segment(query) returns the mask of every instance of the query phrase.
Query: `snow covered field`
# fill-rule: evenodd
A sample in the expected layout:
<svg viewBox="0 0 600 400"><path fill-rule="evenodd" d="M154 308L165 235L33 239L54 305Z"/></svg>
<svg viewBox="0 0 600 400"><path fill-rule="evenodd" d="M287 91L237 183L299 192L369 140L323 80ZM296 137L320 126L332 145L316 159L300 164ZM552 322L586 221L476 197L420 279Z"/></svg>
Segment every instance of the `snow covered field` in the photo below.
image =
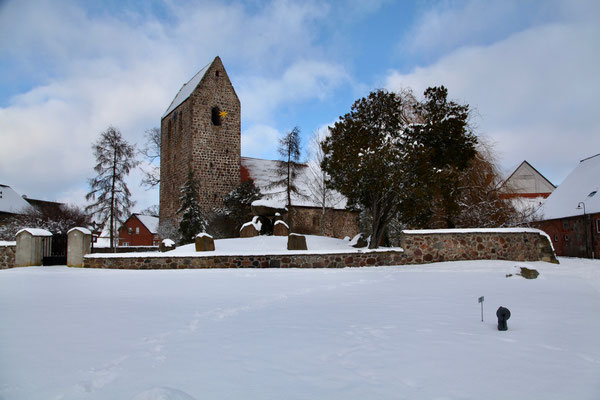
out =
<svg viewBox="0 0 600 400"><path fill-rule="evenodd" d="M138 271L70 269L63 267L31 267L0 271L0 399L198 399L600 399L600 261L562 259L560 265L498 261L470 261L411 266L325 270L271 269ZM512 311L508 332L497 332L495 311L502 304ZM519 272L515 265L538 269L540 275L535 281L505 274ZM478 296L485 296L485 322L481 322Z"/></svg>

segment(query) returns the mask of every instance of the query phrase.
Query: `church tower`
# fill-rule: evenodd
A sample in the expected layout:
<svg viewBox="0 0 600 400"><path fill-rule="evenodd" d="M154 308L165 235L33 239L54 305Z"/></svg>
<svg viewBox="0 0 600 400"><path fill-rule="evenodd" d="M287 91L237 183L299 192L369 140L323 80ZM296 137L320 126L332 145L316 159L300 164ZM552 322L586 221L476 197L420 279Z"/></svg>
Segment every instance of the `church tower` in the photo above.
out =
<svg viewBox="0 0 600 400"><path fill-rule="evenodd" d="M220 58L216 57L212 62L201 70L188 82L182 87L161 119L160 207L160 222L167 220L177 221L179 217L176 213L179 207L180 189L184 185L190 167L200 185L199 202L204 212L208 212L217 207L223 207L223 197L240 184L241 132L241 105Z"/></svg>

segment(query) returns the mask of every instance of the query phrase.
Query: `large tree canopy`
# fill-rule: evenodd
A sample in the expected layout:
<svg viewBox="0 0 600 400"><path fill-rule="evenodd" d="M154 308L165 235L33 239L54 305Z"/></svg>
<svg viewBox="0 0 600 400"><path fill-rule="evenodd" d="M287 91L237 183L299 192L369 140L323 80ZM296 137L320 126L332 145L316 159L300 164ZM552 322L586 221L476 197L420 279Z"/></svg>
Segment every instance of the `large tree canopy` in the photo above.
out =
<svg viewBox="0 0 600 400"><path fill-rule="evenodd" d="M466 169L475 155L476 136L470 131L468 123L469 107L447 100L447 90L443 87L427 88L423 102L417 102L411 92L395 93L379 90L373 92L353 104L352 109L330 128L330 135L323 144L324 158L321 166L330 177L330 185L348 198L350 205L358 206L369 212L372 238L369 247L377 247L383 240L386 228L390 221L395 218L408 226L427 226L433 215L432 207L435 203L448 227L453 226L453 218L459 213L458 204L459 195L458 184L460 172Z"/></svg>
<svg viewBox="0 0 600 400"><path fill-rule="evenodd" d="M410 92L399 94L378 89L354 103L350 112L342 117L330 129L330 135L323 143L324 158L321 166L330 178L330 185L348 198L348 205L362 207L370 212L372 222L370 247L377 247L382 238L387 224L396 214L400 205L400 193L404 188L405 177L406 143L405 129L415 121L415 112L416 101Z"/></svg>

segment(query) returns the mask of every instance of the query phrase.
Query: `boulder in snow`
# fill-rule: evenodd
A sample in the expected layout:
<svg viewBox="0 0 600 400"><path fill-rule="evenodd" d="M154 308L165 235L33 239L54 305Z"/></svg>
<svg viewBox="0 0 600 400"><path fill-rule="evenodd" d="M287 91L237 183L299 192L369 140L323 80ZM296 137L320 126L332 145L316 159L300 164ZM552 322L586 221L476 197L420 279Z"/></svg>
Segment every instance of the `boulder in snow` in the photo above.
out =
<svg viewBox="0 0 600 400"><path fill-rule="evenodd" d="M165 252L173 250L176 248L176 245L174 241L170 239L163 239L159 247L159 251L161 252Z"/></svg>

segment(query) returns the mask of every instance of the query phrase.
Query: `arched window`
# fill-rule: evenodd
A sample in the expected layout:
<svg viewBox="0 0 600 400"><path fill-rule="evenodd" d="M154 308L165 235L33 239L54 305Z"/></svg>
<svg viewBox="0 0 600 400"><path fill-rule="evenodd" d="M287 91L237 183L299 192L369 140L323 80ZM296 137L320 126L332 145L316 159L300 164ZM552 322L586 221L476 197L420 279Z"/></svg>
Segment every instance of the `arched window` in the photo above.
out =
<svg viewBox="0 0 600 400"><path fill-rule="evenodd" d="M212 108L211 112L211 116L212 124L216 126L222 125L221 124L221 115L220 109L216 106Z"/></svg>

